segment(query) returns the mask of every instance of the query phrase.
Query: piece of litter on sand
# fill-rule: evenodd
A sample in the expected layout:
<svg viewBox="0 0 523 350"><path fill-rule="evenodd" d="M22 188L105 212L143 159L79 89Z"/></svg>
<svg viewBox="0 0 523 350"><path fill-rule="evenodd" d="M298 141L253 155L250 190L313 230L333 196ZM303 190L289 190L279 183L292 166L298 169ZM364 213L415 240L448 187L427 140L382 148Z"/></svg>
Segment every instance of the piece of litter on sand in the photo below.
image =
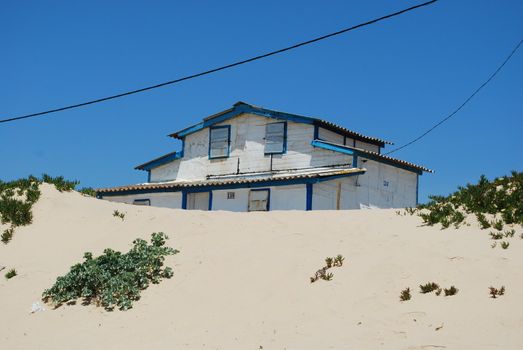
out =
<svg viewBox="0 0 523 350"><path fill-rule="evenodd" d="M31 313L37 313L35 312L45 311L45 308L39 303L41 302L33 302L32 305L31 309Z"/></svg>
<svg viewBox="0 0 523 350"><path fill-rule="evenodd" d="M435 331L440 331L438 330L442 329L444 324L442 323L441 325L435 328Z"/></svg>

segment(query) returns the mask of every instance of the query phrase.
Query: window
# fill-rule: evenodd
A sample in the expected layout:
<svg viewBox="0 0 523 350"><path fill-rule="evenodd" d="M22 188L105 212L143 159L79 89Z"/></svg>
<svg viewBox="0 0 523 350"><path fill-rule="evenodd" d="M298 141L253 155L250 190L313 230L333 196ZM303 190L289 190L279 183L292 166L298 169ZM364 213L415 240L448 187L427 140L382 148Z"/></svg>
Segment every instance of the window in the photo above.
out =
<svg viewBox="0 0 523 350"><path fill-rule="evenodd" d="M150 206L150 199L135 199L133 202L134 205L139 205Z"/></svg>
<svg viewBox="0 0 523 350"><path fill-rule="evenodd" d="M269 206L270 190L268 189L254 189L249 191L249 200L248 211L269 211Z"/></svg>
<svg viewBox="0 0 523 350"><path fill-rule="evenodd" d="M202 210L204 211L211 210L211 192L193 192L191 193L187 193L187 198L186 209L191 210Z"/></svg>
<svg viewBox="0 0 523 350"><path fill-rule="evenodd" d="M227 199L235 199L235 192L227 192Z"/></svg>
<svg viewBox="0 0 523 350"><path fill-rule="evenodd" d="M265 142L265 147L264 154L278 154L285 153L286 149L286 136L287 126L286 122L279 122L277 123L271 123L266 125Z"/></svg>
<svg viewBox="0 0 523 350"><path fill-rule="evenodd" d="M210 128L209 153L209 158L224 158L229 156L230 136L230 126L228 125L226 126L216 126Z"/></svg>

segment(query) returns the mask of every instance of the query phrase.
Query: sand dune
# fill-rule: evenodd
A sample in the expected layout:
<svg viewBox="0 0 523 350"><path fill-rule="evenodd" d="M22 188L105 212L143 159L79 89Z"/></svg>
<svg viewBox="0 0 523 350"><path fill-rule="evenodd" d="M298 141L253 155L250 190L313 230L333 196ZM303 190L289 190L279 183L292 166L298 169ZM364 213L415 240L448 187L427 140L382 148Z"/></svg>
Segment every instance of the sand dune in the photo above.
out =
<svg viewBox="0 0 523 350"><path fill-rule="evenodd" d="M20 275L8 280L0 278L0 349L146 349L150 348L197 349L523 349L523 239L513 237L509 249L493 248L487 232L473 226L443 231L436 227L423 227L417 217L396 215L394 210L326 212L281 212L259 213L201 212L135 206L107 202L84 197L77 193L60 193L44 183L41 198L35 205L33 225L18 228L12 241L0 249L0 266L15 267ZM170 236L168 244L182 252L167 259L167 265L174 267L174 277L147 288L132 310L108 312L94 306L64 306L53 310L48 304L45 311L30 314L32 302L39 301L42 291L50 286L88 251L98 254L108 247L126 252L135 237L147 238L155 231L163 231ZM310 283L309 277L324 264L324 258L338 254L346 256L344 266L332 269L334 280ZM433 281L445 287L456 285L460 293L450 297L420 294L418 284ZM489 298L488 289L490 285L506 287L506 295L496 299ZM412 301L399 302L400 291L407 287L412 289ZM111 215L114 209L127 213L123 221Z"/></svg>

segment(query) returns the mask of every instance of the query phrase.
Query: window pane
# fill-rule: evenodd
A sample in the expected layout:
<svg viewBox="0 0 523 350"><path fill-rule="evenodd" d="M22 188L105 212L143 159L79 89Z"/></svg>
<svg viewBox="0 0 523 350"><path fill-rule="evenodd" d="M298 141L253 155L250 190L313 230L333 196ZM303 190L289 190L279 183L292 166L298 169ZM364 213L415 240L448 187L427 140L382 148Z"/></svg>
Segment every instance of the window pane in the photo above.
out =
<svg viewBox="0 0 523 350"><path fill-rule="evenodd" d="M211 134L210 141L210 158L217 157L224 157L228 156L229 144L229 128L216 128L214 129L210 129Z"/></svg>
<svg viewBox="0 0 523 350"><path fill-rule="evenodd" d="M266 125L265 149L264 153L281 153L284 151L285 131L285 123L272 123Z"/></svg>

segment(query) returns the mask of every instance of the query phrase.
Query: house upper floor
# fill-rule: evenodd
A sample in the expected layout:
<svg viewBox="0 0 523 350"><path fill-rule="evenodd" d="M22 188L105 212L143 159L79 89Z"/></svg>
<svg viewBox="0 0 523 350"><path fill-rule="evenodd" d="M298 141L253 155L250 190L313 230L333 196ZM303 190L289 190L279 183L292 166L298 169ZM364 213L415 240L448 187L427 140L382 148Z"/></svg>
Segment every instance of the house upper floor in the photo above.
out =
<svg viewBox="0 0 523 350"><path fill-rule="evenodd" d="M381 154L381 150L388 142L377 138L366 136L321 119L306 117L262 108L241 102L238 102L231 108L208 117L199 123L169 135L182 141L182 150L168 154L138 166L136 169L147 171L149 175L148 182L183 181L202 181L227 177L253 176L311 168L352 165L356 168L357 153L364 156L392 159ZM425 169L412 168L416 173ZM407 169L411 163L404 162ZM336 151L333 147L344 149Z"/></svg>

